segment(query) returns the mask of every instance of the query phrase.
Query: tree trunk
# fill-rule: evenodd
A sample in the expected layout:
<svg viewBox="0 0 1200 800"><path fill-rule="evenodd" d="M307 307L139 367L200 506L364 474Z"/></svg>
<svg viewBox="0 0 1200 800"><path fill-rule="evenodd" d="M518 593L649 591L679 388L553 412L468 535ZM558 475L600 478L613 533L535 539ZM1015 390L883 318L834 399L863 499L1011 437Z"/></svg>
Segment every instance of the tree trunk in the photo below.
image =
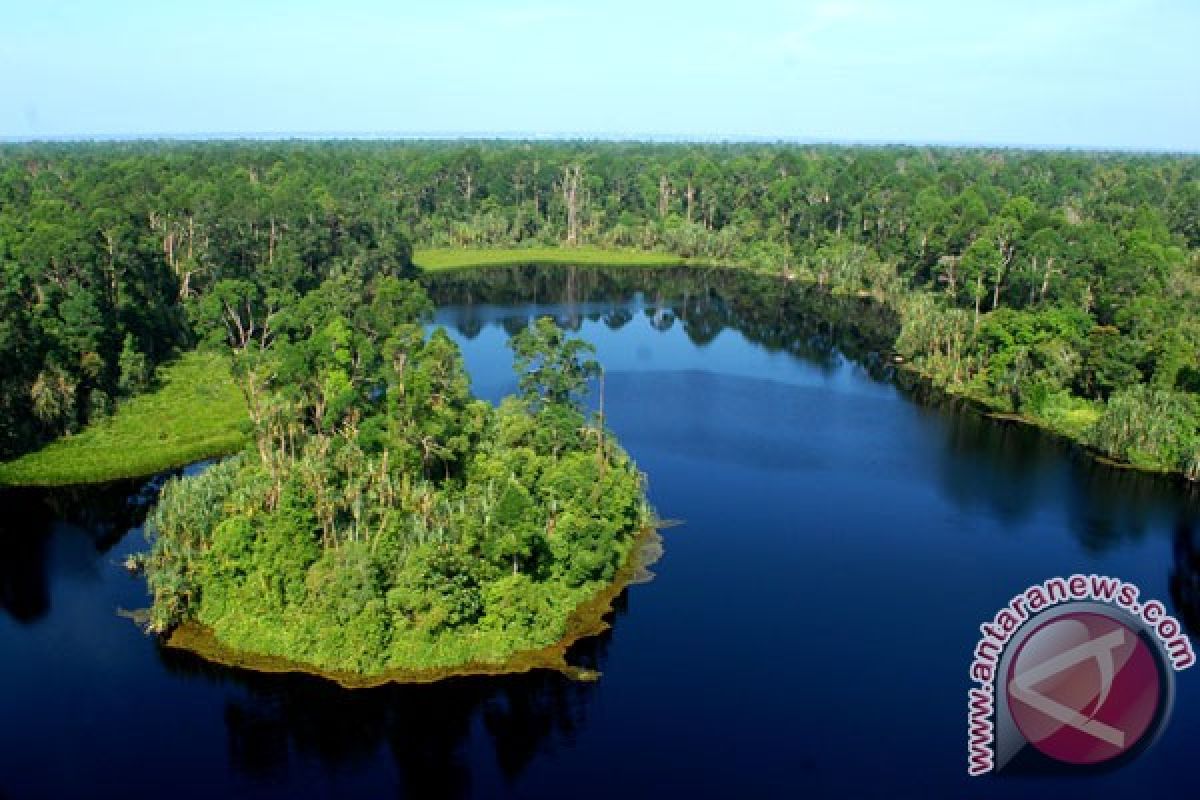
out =
<svg viewBox="0 0 1200 800"><path fill-rule="evenodd" d="M581 180L581 167L577 165L564 166L562 190L567 213L567 237L566 242L568 246L577 245L579 240L579 188Z"/></svg>
<svg viewBox="0 0 1200 800"><path fill-rule="evenodd" d="M977 276L976 281L976 286L974 294L974 311L973 328L977 328L980 311L981 299L983 295L983 276L981 271Z"/></svg>
<svg viewBox="0 0 1200 800"><path fill-rule="evenodd" d="M1041 287L1039 300L1044 303L1049 286L1049 282L1052 271L1053 258L1047 258L1043 276L1043 281Z"/></svg>
<svg viewBox="0 0 1200 800"><path fill-rule="evenodd" d="M1029 282L1029 291L1027 304L1032 306L1035 298L1035 289L1034 276L1038 272L1037 257L1033 256L1031 259L1031 278Z"/></svg>

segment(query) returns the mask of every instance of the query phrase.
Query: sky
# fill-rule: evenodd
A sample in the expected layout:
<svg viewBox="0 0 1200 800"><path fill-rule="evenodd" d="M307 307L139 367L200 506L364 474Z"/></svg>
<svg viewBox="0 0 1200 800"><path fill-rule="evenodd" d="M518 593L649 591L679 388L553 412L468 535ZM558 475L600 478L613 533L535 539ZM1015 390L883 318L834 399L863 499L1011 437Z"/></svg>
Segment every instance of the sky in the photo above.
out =
<svg viewBox="0 0 1200 800"><path fill-rule="evenodd" d="M940 143L1200 152L1200 0L676 0L493 0L341 0L335 3L306 0L0 0L0 138L244 135L536 136Z"/></svg>

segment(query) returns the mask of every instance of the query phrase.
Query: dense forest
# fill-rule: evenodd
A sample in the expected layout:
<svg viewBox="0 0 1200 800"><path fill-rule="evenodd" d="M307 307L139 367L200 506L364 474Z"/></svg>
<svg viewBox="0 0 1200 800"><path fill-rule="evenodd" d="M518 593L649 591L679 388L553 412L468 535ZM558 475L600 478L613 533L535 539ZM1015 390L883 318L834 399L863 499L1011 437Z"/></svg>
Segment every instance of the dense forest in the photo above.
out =
<svg viewBox="0 0 1200 800"><path fill-rule="evenodd" d="M276 333L276 315L333 277L405 273L415 247L575 245L665 251L709 262L736 264L839 291L867 292L896 307L903 322L894 350L937 384L1066 433L1121 461L1200 477L1200 157L942 149L665 144L480 142L476 143L229 143L7 145L0 149L0 354L10 366L0 378L0 457L9 457L88 423L146 386L154 365L181 349L232 334L236 344Z"/></svg>

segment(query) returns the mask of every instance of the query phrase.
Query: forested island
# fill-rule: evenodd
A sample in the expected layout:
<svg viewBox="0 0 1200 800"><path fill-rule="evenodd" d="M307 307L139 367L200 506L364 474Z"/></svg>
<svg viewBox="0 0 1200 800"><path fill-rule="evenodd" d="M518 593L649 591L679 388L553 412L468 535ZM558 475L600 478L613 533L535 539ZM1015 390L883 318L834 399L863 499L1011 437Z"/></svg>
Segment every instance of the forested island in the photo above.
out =
<svg viewBox="0 0 1200 800"><path fill-rule="evenodd" d="M423 333L429 300L418 286L385 273L334 276L270 318L255 320L251 301L226 297L221 304L236 377L254 422L255 447L196 476L168 481L147 524L154 547L144 562L153 596L149 627L207 655L266 656L336 677L394 675L411 678L500 665L516 654L552 648L573 625L594 633L594 621L571 619L578 609L612 586L620 571L638 567L636 548L653 525L639 472L604 428L602 416L588 421L579 403L598 367L585 344L543 319L511 338L521 393L495 407L473 398L457 348L442 331ZM606 603L592 611L598 621Z"/></svg>

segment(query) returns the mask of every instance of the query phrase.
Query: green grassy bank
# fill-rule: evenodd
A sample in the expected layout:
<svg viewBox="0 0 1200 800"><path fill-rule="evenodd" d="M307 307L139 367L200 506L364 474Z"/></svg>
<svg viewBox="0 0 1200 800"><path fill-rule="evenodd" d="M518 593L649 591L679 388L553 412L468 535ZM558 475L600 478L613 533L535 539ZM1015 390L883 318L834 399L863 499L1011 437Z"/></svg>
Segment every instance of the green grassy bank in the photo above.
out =
<svg viewBox="0 0 1200 800"><path fill-rule="evenodd" d="M158 387L121 404L115 414L13 461L0 463L0 485L47 486L94 483L143 476L240 449L248 440L249 424L242 397L232 379L227 360L218 354L191 352L157 370Z"/></svg>
<svg viewBox="0 0 1200 800"><path fill-rule="evenodd" d="M554 265L629 266L637 267L678 266L696 262L690 259L668 253L592 247L489 248L445 248L417 249L413 256L413 263L423 270L432 271L472 267L495 267L533 264Z"/></svg>

